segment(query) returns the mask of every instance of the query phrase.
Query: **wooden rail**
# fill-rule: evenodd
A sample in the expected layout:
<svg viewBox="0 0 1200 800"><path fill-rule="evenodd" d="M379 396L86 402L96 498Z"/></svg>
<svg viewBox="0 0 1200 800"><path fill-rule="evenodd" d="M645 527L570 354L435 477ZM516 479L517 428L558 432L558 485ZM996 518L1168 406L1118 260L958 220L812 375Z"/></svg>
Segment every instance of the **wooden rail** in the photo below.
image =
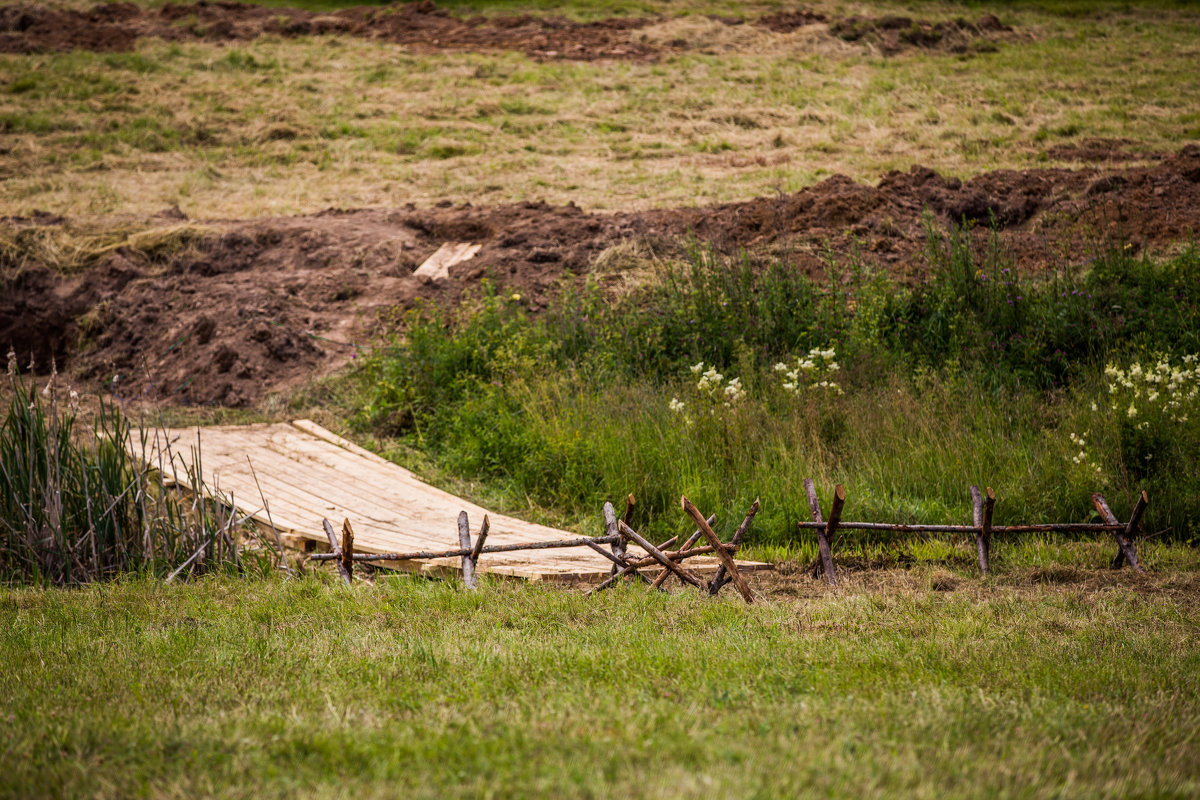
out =
<svg viewBox="0 0 1200 800"><path fill-rule="evenodd" d="M558 548L587 547L614 563L610 577L589 591L588 595L604 590L624 578L636 579L659 590L671 575L711 596L716 596L724 585L733 582L747 603L753 602L753 596L734 557L760 505L757 499L729 543L723 543L712 529L716 519L715 515L706 519L686 497L681 498L681 507L696 523L696 530L678 550L671 550L680 537L674 536L659 545L653 544L631 527L634 496L627 495L624 519L618 519L611 503L604 503L603 514L607 535L504 545L485 545L490 525L486 514L479 535L472 541L467 511L459 512L457 523L459 547L442 551L424 551L385 553L354 553L353 548L353 533L348 519L343 526L344 536L340 545L329 519L322 521L332 552L310 555L310 560L318 562L334 561L345 584L352 584L354 564L358 562L393 562L450 558L461 558L461 571L464 583L469 589L476 589L476 564L484 554ZM686 559L714 554L721 562L712 580L708 581L682 564ZM649 555L639 558L627 552L627 543L633 541ZM660 565L663 571L653 581L639 570ZM708 546L694 547L701 537L708 541Z"/></svg>
<svg viewBox="0 0 1200 800"><path fill-rule="evenodd" d="M1117 569L1127 562L1138 571L1145 571L1138 562L1134 540L1143 514L1149 502L1146 492L1142 491L1127 523L1119 522L1100 493L1092 496L1093 502L1104 523L1051 523L997 526L992 524L995 494L989 486L984 494L974 485L969 487L973 503L973 525L927 524L902 524L841 521L841 515L846 496L845 487L839 484L835 488L828 521L824 521L812 479L805 478L804 483L813 520L798 522L799 529L816 530L818 538L819 567L824 569L826 580L833 586L838 582L831 549L837 530L860 530L917 533L957 533L974 535L981 575L990 574L990 548L992 535L1052 532L1108 532L1113 534L1119 549L1112 562L1112 568Z"/></svg>

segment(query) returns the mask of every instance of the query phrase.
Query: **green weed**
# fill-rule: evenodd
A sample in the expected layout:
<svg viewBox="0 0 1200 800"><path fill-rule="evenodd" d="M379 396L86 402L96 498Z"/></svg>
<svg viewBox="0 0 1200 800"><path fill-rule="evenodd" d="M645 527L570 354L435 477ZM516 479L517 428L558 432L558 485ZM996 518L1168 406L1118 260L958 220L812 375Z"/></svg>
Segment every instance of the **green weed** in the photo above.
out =
<svg viewBox="0 0 1200 800"><path fill-rule="evenodd" d="M808 515L801 480L811 476L823 487L846 483L855 519L965 523L970 517L967 484L993 485L1001 498L998 521L1083 521L1093 518L1090 495L1101 490L1124 511L1135 492L1145 487L1154 498L1146 529L1191 539L1200 515L1193 472L1182 467L1197 436L1168 436L1167 428L1138 445L1107 404L1101 372L1107 360L1148 349L1184 355L1196 344L1200 260L1193 249L1161 264L1110 252L1085 273L1067 271L1035 280L1021 276L995 240L977 254L962 230L930 241L931 277L915 287L901 287L851 264L829 290L776 263L761 267L694 247L683 261L666 263L641 287L614 297L593 286L568 288L536 319L526 314L519 300L491 289L458 310L424 307L407 317L403 338L373 352L357 377L367 391L358 425L424 453L441 469L467 480L489 480L514 507L532 500L573 522L608 499L633 491L650 530L672 530L681 492L707 507L727 509L721 524L732 531L739 509L762 497L755 541L785 545L803 538L792 526ZM1126 312L1136 298L1171 286L1171 301L1150 302L1145 323L1132 324ZM1075 437L1092 442L1084 465ZM814 352L838 358L834 374Z"/></svg>

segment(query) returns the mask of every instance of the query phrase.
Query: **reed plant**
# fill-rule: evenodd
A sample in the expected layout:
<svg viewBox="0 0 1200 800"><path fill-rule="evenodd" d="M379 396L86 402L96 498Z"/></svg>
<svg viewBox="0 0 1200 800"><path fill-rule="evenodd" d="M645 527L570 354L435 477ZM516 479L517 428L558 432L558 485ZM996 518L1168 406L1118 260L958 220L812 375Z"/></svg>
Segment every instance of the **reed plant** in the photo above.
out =
<svg viewBox="0 0 1200 800"><path fill-rule="evenodd" d="M80 426L79 397L73 390L62 399L56 375L52 374L42 390L22 376L10 354L8 374L10 397L7 413L0 427L0 581L64 586L108 579L130 572L142 572L171 579L218 570L269 571L275 555L258 545L255 533L227 504L207 495L198 470L187 473L183 486L164 490L160 478L164 464L153 463L145 426L135 430L115 402L100 397L89 427Z"/></svg>

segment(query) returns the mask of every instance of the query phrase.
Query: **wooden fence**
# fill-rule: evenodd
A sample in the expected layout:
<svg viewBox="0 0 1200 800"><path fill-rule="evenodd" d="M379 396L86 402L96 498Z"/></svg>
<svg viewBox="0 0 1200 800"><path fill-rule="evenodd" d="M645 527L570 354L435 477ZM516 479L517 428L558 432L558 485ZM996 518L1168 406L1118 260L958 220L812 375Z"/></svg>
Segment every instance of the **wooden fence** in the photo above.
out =
<svg viewBox="0 0 1200 800"><path fill-rule="evenodd" d="M1111 532L1114 536L1118 549L1112 563L1112 568L1119 568L1127 562L1138 571L1145 572L1138 561L1134 539L1149 501L1145 491L1141 492L1127 523L1119 522L1101 494L1093 494L1091 499L1104 523L1058 523L996 526L992 524L995 495L990 486L983 494L975 485L969 486L974 510L972 525L938 525L847 522L841 519L846 496L845 487L839 484L835 488L827 519L823 518L813 481L805 478L804 485L813 521L798 523L800 529L811 529L817 532L820 561L827 581L834 586L838 580L831 548L838 530L865 530L922 533L957 533L974 535L981 574L986 575L990 572L990 548L993 534L1014 534L1048 532Z"/></svg>

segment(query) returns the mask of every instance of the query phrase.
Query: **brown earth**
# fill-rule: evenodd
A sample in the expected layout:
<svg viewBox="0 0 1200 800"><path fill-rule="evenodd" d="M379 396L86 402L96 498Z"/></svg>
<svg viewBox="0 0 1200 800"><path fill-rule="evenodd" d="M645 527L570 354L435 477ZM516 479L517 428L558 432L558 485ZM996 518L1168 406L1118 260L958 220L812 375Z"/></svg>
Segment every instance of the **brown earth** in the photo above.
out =
<svg viewBox="0 0 1200 800"><path fill-rule="evenodd" d="M605 249L630 241L652 242L671 249L689 234L728 253L744 247L756 260L779 259L811 275L821 277L827 250L842 257L855 250L865 262L910 280L920 280L926 208L942 226L960 220L997 225L1024 270L1086 260L1096 243L1120 235L1134 248L1166 248L1200 232L1200 146L1191 145L1151 167L995 171L964 182L923 167L888 174L874 187L837 176L794 194L709 207L608 214L530 203L492 207L452 206L324 212L316 215L248 221L205 221L210 233L170 255L150 255L126 246L111 252L77 276L66 276L12 252L0 253L6 289L0 301L0 346L11 345L23 361L32 356L44 371L52 358L81 386L107 386L126 396L139 395L171 403L245 406L347 364L376 333L383 312L411 307L420 297L449 302L487 276L536 312L552 300L556 284L588 273ZM447 240L481 242L478 256L452 268L445 284L421 283L411 273ZM2 222L15 241L21 231L70 231L71 221L46 215ZM600 279L618 281L623 276L606 272Z"/></svg>
<svg viewBox="0 0 1200 800"><path fill-rule="evenodd" d="M555 16L459 17L428 1L377 7L357 7L324 14L289 8L270 8L233 2L169 3L155 10L128 3L101 4L87 11L55 9L28 3L0 6L0 52L29 53L70 50L121 51L132 49L139 37L153 36L172 41L247 41L266 35L289 37L328 34L352 35L431 50L516 50L540 59L618 59L651 60L687 46L637 41L630 33L664 21L662 17L613 18L581 23ZM846 40L874 44L887 55L911 48L946 49L960 52L1012 32L990 14L973 23L963 20L943 24L897 17L829 19L820 14L801 9L758 17L755 24L782 35L806 25L830 23L830 31ZM728 25L744 24L744 19L721 17L717 20Z"/></svg>

